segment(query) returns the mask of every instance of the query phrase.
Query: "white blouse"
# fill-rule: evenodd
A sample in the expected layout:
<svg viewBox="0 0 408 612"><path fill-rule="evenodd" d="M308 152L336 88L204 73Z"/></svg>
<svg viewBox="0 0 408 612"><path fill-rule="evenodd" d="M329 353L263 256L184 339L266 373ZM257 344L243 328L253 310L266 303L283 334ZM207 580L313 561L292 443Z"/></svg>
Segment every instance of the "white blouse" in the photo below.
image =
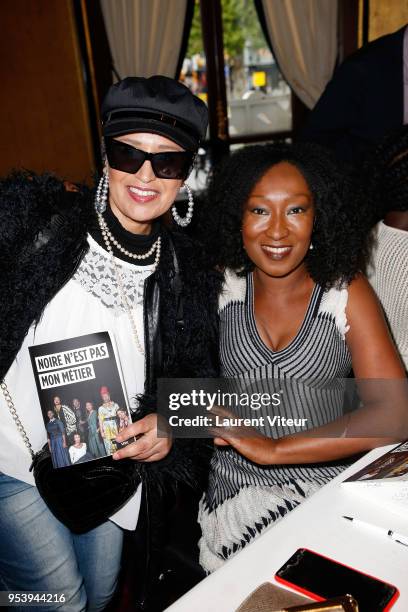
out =
<svg viewBox="0 0 408 612"><path fill-rule="evenodd" d="M71 461L72 464L76 463L79 459L85 455L87 450L86 443L82 443L80 448L79 446L79 448L73 445L69 447L69 453Z"/></svg>
<svg viewBox="0 0 408 612"><path fill-rule="evenodd" d="M31 326L16 357L5 378L6 383L20 418L31 442L34 451L38 451L48 441L42 415L28 349L31 346L107 330L114 338L130 408L136 408L136 395L143 392L145 376L144 356L136 347L128 315L122 301L108 254L91 236L87 236L90 248L73 277L63 286L46 307L38 325ZM29 470L31 463L31 456L23 441L11 416L3 396L0 392L1 425L0 430L0 471L10 476L30 484L34 484L33 474ZM153 266L139 266L114 258L121 271L123 284L128 301L132 306L132 312L142 347L144 342L143 323L143 287L145 279L152 273ZM132 529L136 527L140 505L141 491L140 485L135 495L111 519L123 528Z"/></svg>

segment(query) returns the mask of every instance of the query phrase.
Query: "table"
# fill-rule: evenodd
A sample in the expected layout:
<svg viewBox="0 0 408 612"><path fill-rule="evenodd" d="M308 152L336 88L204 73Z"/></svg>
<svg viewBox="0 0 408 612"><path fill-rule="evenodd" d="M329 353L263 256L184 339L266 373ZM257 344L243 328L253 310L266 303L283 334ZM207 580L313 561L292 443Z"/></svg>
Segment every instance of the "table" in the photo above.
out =
<svg viewBox="0 0 408 612"><path fill-rule="evenodd" d="M408 606L408 547L396 543L386 536L372 532L343 519L343 515L357 517L382 527L394 530L408 536L408 512L406 518L386 511L375 504L371 504L358 493L339 484L346 478L392 448L393 445L372 450L292 511L282 520L266 529L264 533L172 605L166 611L175 612L233 612L251 591L266 581L274 582L274 574L298 548L306 547L379 578L396 586L401 594L392 608L393 612L408 612Z"/></svg>

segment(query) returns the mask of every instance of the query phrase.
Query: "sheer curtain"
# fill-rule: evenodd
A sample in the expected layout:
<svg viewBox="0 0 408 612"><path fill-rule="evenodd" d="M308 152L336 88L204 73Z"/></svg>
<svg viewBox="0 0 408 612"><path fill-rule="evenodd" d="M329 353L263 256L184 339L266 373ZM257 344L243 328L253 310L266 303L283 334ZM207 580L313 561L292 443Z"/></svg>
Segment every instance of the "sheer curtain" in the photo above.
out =
<svg viewBox="0 0 408 612"><path fill-rule="evenodd" d="M161 74L175 78L182 46L188 4L188 0L101 0L101 6L115 69L120 78L127 76L150 76L154 74Z"/></svg>
<svg viewBox="0 0 408 612"><path fill-rule="evenodd" d="M264 22L272 44L273 52L282 73L298 97L310 108L314 106L332 75L335 65L338 47L337 24L338 4L337 0L261 0L257 5L258 12L263 9Z"/></svg>

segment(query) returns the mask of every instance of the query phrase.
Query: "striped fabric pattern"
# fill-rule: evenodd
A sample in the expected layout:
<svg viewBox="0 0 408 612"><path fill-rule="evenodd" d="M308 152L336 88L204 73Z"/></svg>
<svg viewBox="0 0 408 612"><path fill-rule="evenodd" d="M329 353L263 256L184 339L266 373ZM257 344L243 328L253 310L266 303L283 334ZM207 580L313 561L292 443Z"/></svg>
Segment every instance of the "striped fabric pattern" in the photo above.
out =
<svg viewBox="0 0 408 612"><path fill-rule="evenodd" d="M381 221L376 227L373 236L373 246L371 266L368 271L368 277L382 304L390 329L407 371L408 373L408 268L407 264L408 256L408 231L391 227Z"/></svg>
<svg viewBox="0 0 408 612"><path fill-rule="evenodd" d="M344 380L351 370L351 357L344 337L348 329L345 311L348 293L346 288L323 291L319 285L315 286L303 321L294 339L283 350L273 351L264 344L257 330L254 309L252 274L241 278L228 270L219 308L220 320L220 352L223 377L239 379L239 389L272 393L277 385L284 390L287 400L273 413L290 418L294 416L293 406L301 405L301 416L307 419L307 429L332 421L343 413ZM207 572L213 571L260 533L270 524L278 520L339 473L346 467L347 462L333 462L329 464L260 466L249 461L230 447L220 447L213 455L208 488L200 503L199 520L203 534L200 543L200 562ZM300 430L295 427L275 428L268 424L265 417L264 434L270 437L280 437ZM269 415L272 407L261 407L256 413L256 417Z"/></svg>

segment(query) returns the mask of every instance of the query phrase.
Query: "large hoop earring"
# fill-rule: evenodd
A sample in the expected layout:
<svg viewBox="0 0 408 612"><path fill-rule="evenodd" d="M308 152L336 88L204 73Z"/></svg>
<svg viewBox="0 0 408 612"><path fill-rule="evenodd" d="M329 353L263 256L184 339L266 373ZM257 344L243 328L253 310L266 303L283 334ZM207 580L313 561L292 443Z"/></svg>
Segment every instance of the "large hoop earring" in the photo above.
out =
<svg viewBox="0 0 408 612"><path fill-rule="evenodd" d="M187 191L188 197L188 207L187 212L185 217L180 217L177 211L175 203L171 209L174 220L179 226L184 227L188 226L191 221L193 214L194 203L192 191L189 185L185 183L182 187Z"/></svg>
<svg viewBox="0 0 408 612"><path fill-rule="evenodd" d="M105 212L107 204L108 193L109 187L109 179L108 174L104 172L99 182L96 192L94 203L97 213L102 214Z"/></svg>

